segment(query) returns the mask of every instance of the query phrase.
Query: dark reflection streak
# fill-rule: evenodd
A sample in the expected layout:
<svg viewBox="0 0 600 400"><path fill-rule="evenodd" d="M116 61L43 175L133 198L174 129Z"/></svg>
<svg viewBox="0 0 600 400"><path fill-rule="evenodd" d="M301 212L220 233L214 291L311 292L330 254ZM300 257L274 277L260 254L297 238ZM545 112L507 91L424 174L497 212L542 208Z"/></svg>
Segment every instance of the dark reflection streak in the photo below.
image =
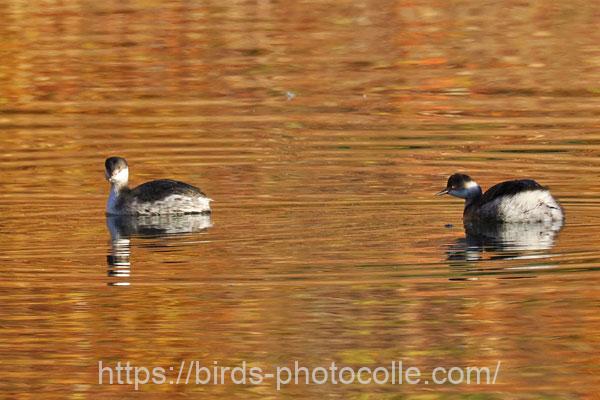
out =
<svg viewBox="0 0 600 400"><path fill-rule="evenodd" d="M476 268L474 263L485 260L485 253L492 253L487 260L507 260L542 259L552 256L550 251L554 245L555 239L563 224L555 221L546 223L477 223L465 224L465 237L448 246L447 259L451 267L464 269L462 274L472 276L504 274L509 272L506 268L498 269L489 269ZM532 268L528 271L519 270L520 274L530 275L537 268L551 268L552 266L539 263L523 268Z"/></svg>
<svg viewBox="0 0 600 400"><path fill-rule="evenodd" d="M107 285L130 285L122 278L129 278L131 274L131 239L162 239L178 237L192 233L206 232L212 225L211 216L203 214L193 214L191 215L168 215L146 216L107 216L106 221L111 237L110 252L107 257L108 277L120 278L118 282L111 282ZM154 242L150 247L167 252L174 251L169 243L158 244Z"/></svg>

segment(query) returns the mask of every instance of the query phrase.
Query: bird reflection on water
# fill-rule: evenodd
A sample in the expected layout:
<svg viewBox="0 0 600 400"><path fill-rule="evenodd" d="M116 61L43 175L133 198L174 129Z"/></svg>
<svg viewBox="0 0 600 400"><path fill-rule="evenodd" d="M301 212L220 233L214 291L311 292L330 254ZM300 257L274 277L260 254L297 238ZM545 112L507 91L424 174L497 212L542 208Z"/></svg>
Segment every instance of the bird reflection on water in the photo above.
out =
<svg viewBox="0 0 600 400"><path fill-rule="evenodd" d="M185 214L183 215L158 215L146 216L112 215L106 216L106 222L111 238L110 252L107 257L108 271L108 276L119 279L115 282L110 282L109 285L120 286L130 285L127 279L131 274L131 238L147 239L174 238L182 235L207 231L212 225L210 214ZM162 247L154 242L152 247Z"/></svg>
<svg viewBox="0 0 600 400"><path fill-rule="evenodd" d="M558 221L552 222L528 223L465 223L465 237L460 239L448 246L447 259L452 267L466 267L468 272L473 272L473 263L486 260L485 254L490 253L489 260L499 259L508 260L543 259L551 257L550 251L555 243L555 239L562 226L562 222ZM513 268L513 270L532 270L553 267L547 264L540 264Z"/></svg>

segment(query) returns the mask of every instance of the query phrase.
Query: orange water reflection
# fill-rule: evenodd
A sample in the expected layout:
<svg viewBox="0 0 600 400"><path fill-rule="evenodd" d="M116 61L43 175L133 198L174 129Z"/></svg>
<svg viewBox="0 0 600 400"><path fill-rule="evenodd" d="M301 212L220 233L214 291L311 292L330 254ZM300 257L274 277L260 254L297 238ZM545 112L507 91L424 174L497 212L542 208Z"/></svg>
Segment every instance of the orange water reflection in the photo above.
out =
<svg viewBox="0 0 600 400"><path fill-rule="evenodd" d="M600 335L597 234L600 230L600 135L598 131L597 8L589 2L464 2L316 1L280 2L262 1L4 2L0 27L0 166L0 264L4 278L0 283L0 354L3 361L0 393L8 399L26 391L49 398L120 398L134 396L131 386L98 386L97 361L127 360L145 366L177 366L181 360L217 361L226 366L246 361L266 368L299 360L305 365L383 366L399 358L426 371L436 366L493 366L500 359L503 367L496 386L291 385L278 393L271 382L256 386L148 385L138 395L147 398L190 396L217 398L331 397L336 398L461 398L476 394L484 398L590 398L600 390L597 382ZM486 187L507 178L532 177L551 187L567 211L567 226L536 241L523 233L505 232L503 241L473 241L461 227L461 203L432 197L452 171L467 171ZM210 228L160 233L128 228L115 237L103 214L107 188L103 178L103 158L116 154L128 157L133 184L160 177L176 178L199 186L215 200Z"/></svg>

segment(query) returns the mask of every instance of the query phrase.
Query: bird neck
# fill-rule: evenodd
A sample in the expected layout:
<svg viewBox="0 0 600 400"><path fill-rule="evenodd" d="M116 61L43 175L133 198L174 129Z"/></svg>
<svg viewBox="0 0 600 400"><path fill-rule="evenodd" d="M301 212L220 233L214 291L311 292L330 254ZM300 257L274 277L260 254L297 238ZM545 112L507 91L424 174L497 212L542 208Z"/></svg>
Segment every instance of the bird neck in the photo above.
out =
<svg viewBox="0 0 600 400"><path fill-rule="evenodd" d="M118 214L119 210L117 205L125 199L127 199L127 195L130 190L126 183L122 184L112 183L111 188L109 193L109 197L107 202L106 209L107 214Z"/></svg>
<svg viewBox="0 0 600 400"><path fill-rule="evenodd" d="M110 188L111 195L113 195L117 196L124 192L128 190L128 187L127 182L118 182L120 183L115 183L111 184L111 190Z"/></svg>
<svg viewBox="0 0 600 400"><path fill-rule="evenodd" d="M476 184L467 189L467 192L465 198L465 209L469 207L478 201L482 196L482 190L480 186Z"/></svg>

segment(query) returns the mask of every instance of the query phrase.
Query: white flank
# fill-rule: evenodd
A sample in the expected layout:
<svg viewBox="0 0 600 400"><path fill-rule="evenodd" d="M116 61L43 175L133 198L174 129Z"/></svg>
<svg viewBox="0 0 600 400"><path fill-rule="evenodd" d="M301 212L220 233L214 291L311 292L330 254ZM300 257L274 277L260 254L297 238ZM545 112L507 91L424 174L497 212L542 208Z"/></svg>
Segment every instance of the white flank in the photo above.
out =
<svg viewBox="0 0 600 400"><path fill-rule="evenodd" d="M195 213L210 212L210 199L206 197L193 197L183 196L179 194L175 194L166 197L160 201L148 202L139 202L135 200L132 202L129 208L135 213L141 215L176 214Z"/></svg>
<svg viewBox="0 0 600 400"><path fill-rule="evenodd" d="M488 218L494 218L506 222L530 222L553 221L563 221L563 214L560 206L547 190L532 190L511 195L503 196L483 206L478 213L481 217Z"/></svg>

